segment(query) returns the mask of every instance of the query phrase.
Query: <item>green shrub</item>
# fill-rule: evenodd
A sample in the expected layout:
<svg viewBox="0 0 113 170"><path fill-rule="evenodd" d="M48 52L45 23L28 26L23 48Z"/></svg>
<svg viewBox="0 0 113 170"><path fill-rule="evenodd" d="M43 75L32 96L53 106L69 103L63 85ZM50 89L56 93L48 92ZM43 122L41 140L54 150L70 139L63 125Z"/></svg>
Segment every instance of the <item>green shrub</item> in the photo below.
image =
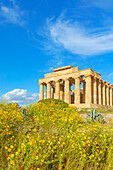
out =
<svg viewBox="0 0 113 170"><path fill-rule="evenodd" d="M96 112L96 107L93 112L92 109L90 113L91 114L87 114L87 119L86 117L87 121L92 122L97 121L98 122L105 123L103 116L98 112Z"/></svg>
<svg viewBox="0 0 113 170"><path fill-rule="evenodd" d="M49 106L52 104L54 104L54 107L58 108L56 109L61 109L69 107L69 104L68 104L62 100L58 99L45 99L41 100L37 103L41 103Z"/></svg>
<svg viewBox="0 0 113 170"><path fill-rule="evenodd" d="M100 170L109 169L113 169L113 127L104 127L104 125L98 122L87 123L83 122L77 111L77 109L66 104L59 100L53 100L47 99L31 105L27 108L27 114L28 118L24 123L17 119L16 120L17 123L15 127L18 130L12 129L13 136L8 136L4 140L7 145L3 146L1 149L1 164L2 170L59 170L65 169L80 170L102 169ZM7 126L5 127L7 130L8 119L5 115L4 120ZM7 116L7 109L3 104L2 108L4 108ZM13 113L14 107L10 110L10 116ZM18 110L14 110L18 113L22 113ZM23 127L18 129L18 125ZM17 116L13 114L12 118ZM1 119L1 123L5 124L4 123ZM9 123L14 124L14 121ZM5 135L5 128L3 133Z"/></svg>

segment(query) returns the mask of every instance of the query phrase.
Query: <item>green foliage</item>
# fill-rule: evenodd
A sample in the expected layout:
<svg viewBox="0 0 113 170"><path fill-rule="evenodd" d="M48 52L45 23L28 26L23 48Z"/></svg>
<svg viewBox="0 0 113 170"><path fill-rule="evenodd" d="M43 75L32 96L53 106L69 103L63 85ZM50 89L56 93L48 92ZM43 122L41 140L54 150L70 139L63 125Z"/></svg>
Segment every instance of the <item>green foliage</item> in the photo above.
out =
<svg viewBox="0 0 113 170"><path fill-rule="evenodd" d="M81 120L80 116L79 116L76 108L74 107L69 107L69 105L61 100L49 99L45 99L47 100L42 100L37 103L33 104L30 105L27 111L29 113L28 115L28 119L32 121L30 122L33 122L33 125L37 126L40 124L38 123L43 123L43 126L47 129L45 130L49 129L49 131L51 131L50 127L52 126L53 128L55 125L55 128L61 128L71 120L72 124L74 122L78 122L76 121Z"/></svg>
<svg viewBox="0 0 113 170"><path fill-rule="evenodd" d="M97 122L88 123L83 121L81 117L80 117L76 108L70 106L59 100L53 100L47 99L31 105L22 112L27 115L27 119L24 122L21 110L15 105L0 104L0 113L1 119L0 124L2 131L1 135L0 162L0 170L59 170L66 169L78 170L82 169L86 170L95 169L113 169L113 127L106 127L102 124L97 121Z"/></svg>
<svg viewBox="0 0 113 170"><path fill-rule="evenodd" d="M61 109L69 107L69 104L68 104L62 100L58 99L45 99L41 100L37 103L41 103L49 106L52 104L54 104L54 108Z"/></svg>
<svg viewBox="0 0 113 170"><path fill-rule="evenodd" d="M103 123L105 123L105 122L102 115L98 112L96 112L96 107L93 112L93 110L91 110L90 114L87 114L87 119L89 122L96 121Z"/></svg>
<svg viewBox="0 0 113 170"><path fill-rule="evenodd" d="M26 121L28 120L28 113L26 108L21 108L22 116L25 122Z"/></svg>

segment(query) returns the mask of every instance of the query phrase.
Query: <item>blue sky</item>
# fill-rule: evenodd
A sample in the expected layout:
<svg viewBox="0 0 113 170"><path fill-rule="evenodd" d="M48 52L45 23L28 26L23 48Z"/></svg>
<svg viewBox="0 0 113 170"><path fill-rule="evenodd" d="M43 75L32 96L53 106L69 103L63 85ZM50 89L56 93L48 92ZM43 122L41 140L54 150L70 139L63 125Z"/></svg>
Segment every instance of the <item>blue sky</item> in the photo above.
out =
<svg viewBox="0 0 113 170"><path fill-rule="evenodd" d="M45 73L52 72L53 68L55 68L69 65L78 66L80 70L90 68L99 73L101 73L103 79L113 84L113 14L113 0L96 0L94 1L88 0L22 0L0 0L0 100L4 100L18 102L21 106L27 103L36 102L38 99L39 88L38 83L38 79L43 78Z"/></svg>

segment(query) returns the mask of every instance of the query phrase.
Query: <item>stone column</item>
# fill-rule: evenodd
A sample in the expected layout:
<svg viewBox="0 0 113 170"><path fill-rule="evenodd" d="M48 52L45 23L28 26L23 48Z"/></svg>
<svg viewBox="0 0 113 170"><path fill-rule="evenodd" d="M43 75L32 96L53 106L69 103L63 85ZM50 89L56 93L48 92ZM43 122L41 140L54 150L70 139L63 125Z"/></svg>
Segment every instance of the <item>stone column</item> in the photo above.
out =
<svg viewBox="0 0 113 170"><path fill-rule="evenodd" d="M69 79L66 79L65 82L65 97L64 98L66 103L70 104L70 96L71 98L70 93L70 83Z"/></svg>
<svg viewBox="0 0 113 170"><path fill-rule="evenodd" d="M106 87L106 98L107 102L106 103L108 107L110 104L110 100L109 91L110 93L109 88L109 84L107 82Z"/></svg>
<svg viewBox="0 0 113 170"><path fill-rule="evenodd" d="M98 92L99 96L98 95L99 103L101 106L102 104L102 82L103 81L99 80L98 88Z"/></svg>
<svg viewBox="0 0 113 170"><path fill-rule="evenodd" d="M39 100L45 99L44 98L44 85L42 84L40 84L40 89Z"/></svg>
<svg viewBox="0 0 113 170"><path fill-rule="evenodd" d="M60 99L60 84L59 80L55 82L55 99Z"/></svg>
<svg viewBox="0 0 113 170"><path fill-rule="evenodd" d="M94 77L92 77L91 80L92 84L91 82L91 103L95 104L94 103L94 87L93 89L94 83Z"/></svg>
<svg viewBox="0 0 113 170"><path fill-rule="evenodd" d="M94 77L93 85L94 93L94 104L97 104L97 84L98 86L97 82L97 78L95 77Z"/></svg>
<svg viewBox="0 0 113 170"><path fill-rule="evenodd" d="M64 93L64 85L62 84L60 84L60 99L63 100L65 99L63 97Z"/></svg>
<svg viewBox="0 0 113 170"><path fill-rule="evenodd" d="M86 103L85 101L86 104L91 104L92 98L92 90L91 86L92 82L91 84L92 78L92 76L90 75L86 77L85 76L86 84L86 101L85 99Z"/></svg>
<svg viewBox="0 0 113 170"><path fill-rule="evenodd" d="M69 83L69 102L71 105L71 83Z"/></svg>
<svg viewBox="0 0 113 170"><path fill-rule="evenodd" d="M47 99L50 98L51 98L51 83L49 81L47 84Z"/></svg>
<svg viewBox="0 0 113 170"><path fill-rule="evenodd" d="M53 90L52 98L54 99L55 95L55 88L56 87L52 86Z"/></svg>
<svg viewBox="0 0 113 170"><path fill-rule="evenodd" d="M83 103L85 103L85 94L86 84L84 80L83 85Z"/></svg>
<svg viewBox="0 0 113 170"><path fill-rule="evenodd" d="M110 106L113 106L113 88L111 86L110 89Z"/></svg>
<svg viewBox="0 0 113 170"><path fill-rule="evenodd" d="M103 83L103 105L106 105L106 98L105 100L106 96L106 94L105 90L106 92L105 80Z"/></svg>
<svg viewBox="0 0 113 170"><path fill-rule="evenodd" d="M78 104L80 104L80 77L76 77L78 78L75 78L75 102L76 106Z"/></svg>

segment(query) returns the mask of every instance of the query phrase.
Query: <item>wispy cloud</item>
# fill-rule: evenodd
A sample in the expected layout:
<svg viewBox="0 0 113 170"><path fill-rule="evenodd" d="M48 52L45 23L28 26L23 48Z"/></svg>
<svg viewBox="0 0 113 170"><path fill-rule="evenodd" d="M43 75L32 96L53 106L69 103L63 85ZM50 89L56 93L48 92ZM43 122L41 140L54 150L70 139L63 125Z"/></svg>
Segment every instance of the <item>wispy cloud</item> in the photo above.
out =
<svg viewBox="0 0 113 170"><path fill-rule="evenodd" d="M111 73L107 76L110 77L112 77L113 75L113 73Z"/></svg>
<svg viewBox="0 0 113 170"><path fill-rule="evenodd" d="M83 55L87 55L85 56L91 55L95 55L105 53L112 51L113 51L113 30L104 30L99 29L95 31L94 29L90 30L78 22L73 22L70 20L65 20L64 17L60 16L56 21L51 20L47 20L49 45L49 50L55 51L62 50L66 50L74 54Z"/></svg>
<svg viewBox="0 0 113 170"><path fill-rule="evenodd" d="M11 6L12 7L7 6L2 3L1 2L0 9L0 24L7 23L16 24L20 26L24 26L25 22L24 17L25 12L21 10L14 0L10 0Z"/></svg>
<svg viewBox="0 0 113 170"><path fill-rule="evenodd" d="M113 7L113 0L98 0L92 1L88 0L89 5L90 3L95 6L105 10L111 10Z"/></svg>
<svg viewBox="0 0 113 170"><path fill-rule="evenodd" d="M15 89L11 91L6 93L7 94L2 95L2 98L3 100L15 102L22 106L26 104L33 103L38 101L39 95L36 93L30 95L27 91L26 89Z"/></svg>

